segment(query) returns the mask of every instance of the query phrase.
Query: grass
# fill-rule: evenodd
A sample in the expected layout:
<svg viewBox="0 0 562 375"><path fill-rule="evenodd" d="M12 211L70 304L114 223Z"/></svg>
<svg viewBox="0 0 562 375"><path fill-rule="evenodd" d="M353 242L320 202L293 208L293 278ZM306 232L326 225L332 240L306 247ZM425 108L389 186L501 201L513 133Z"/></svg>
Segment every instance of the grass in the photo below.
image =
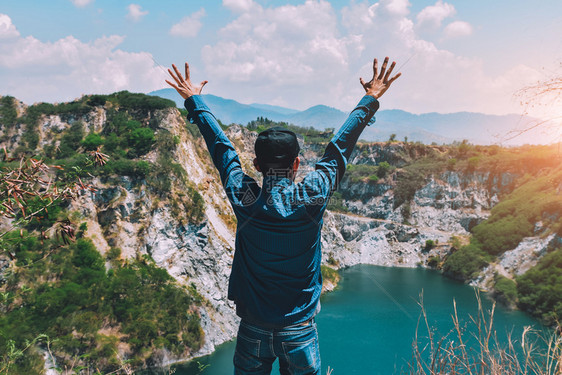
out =
<svg viewBox="0 0 562 375"><path fill-rule="evenodd" d="M429 324L427 315L423 305L423 297L420 297L421 314L419 318L413 345L412 359L409 364L407 373L414 375L436 375L440 374L457 375L489 375L509 374L520 375L562 375L562 338L560 334L560 328L550 333L540 333L533 330L529 327L525 327L519 340L509 335L506 344L499 343L496 333L493 327L495 304L489 312L484 311L479 294L477 294L478 308L478 315L470 317L471 323L476 328L474 334L468 334L466 328L461 325L454 301L454 313L452 317L452 327L448 333L440 337L436 336ZM420 329L421 325L425 326L427 337L420 337ZM467 342L476 338L476 347L469 348Z"/></svg>

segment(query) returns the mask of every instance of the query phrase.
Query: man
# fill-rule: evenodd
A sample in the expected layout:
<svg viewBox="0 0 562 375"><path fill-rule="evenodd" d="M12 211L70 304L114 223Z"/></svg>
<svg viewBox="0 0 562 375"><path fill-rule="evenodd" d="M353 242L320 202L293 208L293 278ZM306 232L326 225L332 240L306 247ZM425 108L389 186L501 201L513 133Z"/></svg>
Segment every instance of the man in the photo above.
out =
<svg viewBox="0 0 562 375"><path fill-rule="evenodd" d="M189 120L199 127L221 179L238 221L233 262L227 297L235 302L238 315L241 319L234 358L235 374L270 374L273 362L279 357L280 374L320 374L320 358L317 332L314 317L320 309L322 278L320 269L322 217L329 199L345 172L347 162L362 131L379 107L378 100L401 74L390 77L396 62L386 71L389 60L387 56L379 73L376 58L373 64L373 78L368 82L360 81L366 93L338 132L329 143L322 158L315 166L315 171L308 173L301 182L295 183L294 179L300 163L298 142L295 133L281 128L268 129L258 135L255 145L254 165L263 175L262 186L243 172L238 155L200 95L206 80L197 86L191 83L188 63L185 64L185 79L174 64L168 71L175 82L167 81L184 98Z"/></svg>

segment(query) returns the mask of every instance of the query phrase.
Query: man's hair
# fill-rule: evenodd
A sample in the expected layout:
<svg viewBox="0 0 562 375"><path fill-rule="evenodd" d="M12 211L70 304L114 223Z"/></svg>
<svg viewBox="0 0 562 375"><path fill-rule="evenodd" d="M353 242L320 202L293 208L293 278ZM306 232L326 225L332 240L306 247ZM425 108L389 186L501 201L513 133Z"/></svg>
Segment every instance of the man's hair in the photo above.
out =
<svg viewBox="0 0 562 375"><path fill-rule="evenodd" d="M255 152L258 164L263 174L271 173L282 172L290 169L295 159L298 155L300 148L296 134L291 131L281 127L273 127L259 133L255 143Z"/></svg>

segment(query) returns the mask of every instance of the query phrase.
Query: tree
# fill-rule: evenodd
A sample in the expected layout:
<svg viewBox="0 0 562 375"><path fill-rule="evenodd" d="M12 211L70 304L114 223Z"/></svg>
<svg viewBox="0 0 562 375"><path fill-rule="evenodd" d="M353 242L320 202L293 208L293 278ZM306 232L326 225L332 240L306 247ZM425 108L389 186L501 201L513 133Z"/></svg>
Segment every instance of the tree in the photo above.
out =
<svg viewBox="0 0 562 375"><path fill-rule="evenodd" d="M523 115L527 115L531 112L540 108L553 108L557 111L545 119L540 119L533 122L522 129L510 131L507 135L505 140L510 140L532 130L543 126L552 121L558 121L562 120L562 112L559 111L562 106L562 73L559 72L546 79L525 87L516 92L514 96L519 97L521 105L525 107ZM559 66L562 68L562 61Z"/></svg>
<svg viewBox="0 0 562 375"><path fill-rule="evenodd" d="M0 251L6 252L14 260L14 255L9 252L6 241L6 234L19 228L22 236L24 227L34 219L41 220L50 209L63 201L74 200L81 191L95 191L94 187L84 182L74 173L62 173L63 177L57 177L56 170L66 171L59 166L46 164L41 160L25 156L17 161L9 156L4 147L0 161L6 163L0 171L0 215L12 221L7 230L0 231ZM65 243L74 238L74 229L68 220L57 222L56 235ZM98 150L90 152L87 164L102 165L107 161L107 156ZM44 239L48 236L42 230L39 238Z"/></svg>

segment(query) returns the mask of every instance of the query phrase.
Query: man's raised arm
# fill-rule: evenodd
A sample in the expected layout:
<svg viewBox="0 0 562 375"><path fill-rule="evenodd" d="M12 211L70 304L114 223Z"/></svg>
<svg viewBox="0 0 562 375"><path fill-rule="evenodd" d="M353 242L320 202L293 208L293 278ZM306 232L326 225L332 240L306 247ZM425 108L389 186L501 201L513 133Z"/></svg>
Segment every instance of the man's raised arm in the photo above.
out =
<svg viewBox="0 0 562 375"><path fill-rule="evenodd" d="M367 82L360 78L360 82L365 91L365 95L336 134L329 143L323 156L320 161L316 164L316 169L324 172L329 179L331 191L335 190L345 171L348 160L363 130L379 107L378 99L387 91L390 86L401 74L400 72L391 78L390 76L396 64L393 60L387 72L388 57L386 57L379 73L377 58L373 62L373 78Z"/></svg>
<svg viewBox="0 0 562 375"><path fill-rule="evenodd" d="M233 171L242 174L241 164L235 149L232 144L224 133L218 122L210 110L204 103L200 95L204 86L208 81L202 81L199 85L195 85L191 82L188 62L185 62L185 76L184 78L175 65L172 65L174 71L167 69L175 83L168 80L165 81L175 89L185 100L184 104L188 112L188 117L191 122L197 125L205 140L208 149L214 163L219 173L224 186L227 188L226 183L232 175Z"/></svg>

